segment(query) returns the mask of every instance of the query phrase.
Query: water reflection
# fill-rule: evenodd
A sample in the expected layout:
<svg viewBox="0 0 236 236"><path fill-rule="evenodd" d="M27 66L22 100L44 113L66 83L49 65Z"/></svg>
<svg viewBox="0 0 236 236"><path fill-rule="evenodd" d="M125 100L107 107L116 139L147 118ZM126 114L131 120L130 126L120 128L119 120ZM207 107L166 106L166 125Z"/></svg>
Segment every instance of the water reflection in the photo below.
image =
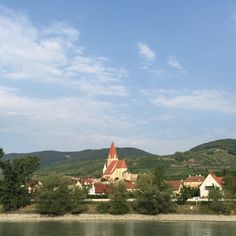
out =
<svg viewBox="0 0 236 236"><path fill-rule="evenodd" d="M74 236L142 236L156 236L154 235L163 236L235 236L236 228L236 223L227 223L191 222L111 222L107 222L59 222L49 222L27 223L0 223L0 235L3 236Z"/></svg>

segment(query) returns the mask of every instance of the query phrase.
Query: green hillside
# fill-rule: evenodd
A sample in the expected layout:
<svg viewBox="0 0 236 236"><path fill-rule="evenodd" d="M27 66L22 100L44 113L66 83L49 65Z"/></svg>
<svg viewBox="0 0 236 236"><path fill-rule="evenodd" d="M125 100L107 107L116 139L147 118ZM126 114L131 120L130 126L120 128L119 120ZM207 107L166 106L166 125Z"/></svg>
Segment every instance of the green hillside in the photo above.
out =
<svg viewBox="0 0 236 236"><path fill-rule="evenodd" d="M234 139L221 139L223 140L219 140L210 142L203 144L202 144L191 149L190 151L199 151L210 150L221 149L226 151L230 153L231 154L236 155L236 140Z"/></svg>
<svg viewBox="0 0 236 236"><path fill-rule="evenodd" d="M167 175L168 178L184 178L188 175L200 174L205 175L210 171L222 171L222 169L231 169L236 170L236 155L234 151L236 148L236 139L225 139L211 142L200 145L186 152L176 152L175 154L163 156L154 155L139 149L131 148L117 148L118 155L120 159L124 158L127 162L129 168L132 173L139 173L152 170L161 165L166 167ZM30 153L30 155L37 155L41 160L42 164L40 169L36 174L40 176L47 175L53 173L63 175L86 176L92 176L101 177L103 166L106 161L108 155L109 149L100 149L98 150L86 150L78 152L61 152L47 151L35 153ZM6 158L15 158L29 155L27 154L11 154L6 156Z"/></svg>
<svg viewBox="0 0 236 236"><path fill-rule="evenodd" d="M38 156L41 162L41 167L45 167L51 165L62 163L72 163L78 161L104 160L107 158L109 150L110 149L95 149L94 150L90 149L81 151L73 152L66 152L50 151L46 151L27 153L16 153L6 154L3 159L8 159L21 158L27 156ZM144 157L142 158L150 157L154 156L154 155L144 151L136 148L125 147L123 148L116 148L119 157L121 158L125 158Z"/></svg>

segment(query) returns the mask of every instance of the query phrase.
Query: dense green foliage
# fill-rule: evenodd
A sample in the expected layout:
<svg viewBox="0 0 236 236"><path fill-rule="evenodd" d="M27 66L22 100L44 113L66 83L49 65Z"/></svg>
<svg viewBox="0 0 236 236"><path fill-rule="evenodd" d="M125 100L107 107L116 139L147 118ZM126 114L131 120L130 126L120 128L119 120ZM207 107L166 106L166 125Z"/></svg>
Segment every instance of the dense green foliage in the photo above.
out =
<svg viewBox="0 0 236 236"><path fill-rule="evenodd" d="M0 168L2 169L3 179L0 183L1 191L1 197L0 201L3 206L3 211L10 211L18 209L27 205L31 203L31 194L28 192L27 183L31 178L34 171L38 169L40 164L38 158L29 156L25 158L20 159L16 159L12 161L7 160L7 161L2 160L3 155L3 151L1 148L0 153Z"/></svg>
<svg viewBox="0 0 236 236"><path fill-rule="evenodd" d="M221 191L217 188L212 188L209 192L208 202L208 206L210 210L212 210L213 213L222 214L230 214L230 207L228 202L222 201L223 197L223 195Z"/></svg>
<svg viewBox="0 0 236 236"><path fill-rule="evenodd" d="M98 204L96 210L97 212L102 214L109 213L110 206L110 202L102 202Z"/></svg>
<svg viewBox="0 0 236 236"><path fill-rule="evenodd" d="M153 215L163 213L168 213L173 211L174 207L174 205L171 199L171 191L165 183L164 180L165 176L163 167L160 167L155 170L153 174L151 173L144 174L140 176L137 182L137 188L136 199L134 203L134 208L138 213L143 214L149 214Z"/></svg>
<svg viewBox="0 0 236 236"><path fill-rule="evenodd" d="M177 195L177 203L181 205L185 204L186 202L189 198L198 197L200 196L200 189L198 188L192 188L187 186L183 186L181 189L180 193L181 194Z"/></svg>
<svg viewBox="0 0 236 236"><path fill-rule="evenodd" d="M112 191L110 198L111 198L110 203L109 213L114 214L124 214L128 212L129 210L129 206L127 201L128 195L128 193L125 184L122 182L117 182L119 183L114 184L111 189Z"/></svg>
<svg viewBox="0 0 236 236"><path fill-rule="evenodd" d="M38 204L37 205L37 211L41 214L51 215L52 216L63 215L67 213L78 214L82 212L86 209L84 202L85 197L86 199L86 192L82 189L76 187L72 188L69 188L68 183L60 177L56 176L50 176L44 180L43 187L37 199Z"/></svg>

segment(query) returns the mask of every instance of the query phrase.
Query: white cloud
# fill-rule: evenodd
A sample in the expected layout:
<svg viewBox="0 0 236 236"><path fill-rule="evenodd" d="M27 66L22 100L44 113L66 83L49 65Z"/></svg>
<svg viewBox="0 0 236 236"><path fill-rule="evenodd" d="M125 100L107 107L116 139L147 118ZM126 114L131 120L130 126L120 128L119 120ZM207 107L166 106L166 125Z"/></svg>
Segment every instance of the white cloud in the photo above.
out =
<svg viewBox="0 0 236 236"><path fill-rule="evenodd" d="M34 139L34 148L40 147L44 149L53 147L61 150L61 148L66 147L76 150L83 148L90 148L96 144L95 135L114 135L120 132L124 133L128 130L135 128L135 122L130 119L127 115L123 115L119 106L107 101L99 101L92 98L84 97L67 97L45 98L33 98L18 95L18 91L4 87L0 87L0 130L7 130L8 133L19 134L22 139L26 138L30 142Z"/></svg>
<svg viewBox="0 0 236 236"><path fill-rule="evenodd" d="M21 13L11 11L1 6L0 17L0 79L23 80L28 80L41 82L54 83L73 87L77 83L77 88L84 92L94 94L98 91L96 86L104 87L103 94L116 95L125 96L125 87L122 80L128 73L122 68L111 66L111 62L106 57L98 57L87 54L83 46L78 45L78 40L80 33L77 29L65 22L58 22L48 26L38 27L34 26L28 17ZM83 91L81 79L86 80L86 84L90 84L90 90ZM122 93L118 93L117 87L121 88Z"/></svg>
<svg viewBox="0 0 236 236"><path fill-rule="evenodd" d="M149 61L154 61L156 56L155 53L147 44L143 43L139 42L141 43L138 43L138 47L139 53L141 56L142 57L145 59Z"/></svg>
<svg viewBox="0 0 236 236"><path fill-rule="evenodd" d="M179 91L175 90L162 90L142 91L143 94L149 97L151 103L155 104L157 106L162 106L179 109L196 110L212 111L225 113L229 113L236 114L236 104L235 99L228 94L218 90L203 89L203 90L184 91L184 90Z"/></svg>
<svg viewBox="0 0 236 236"><path fill-rule="evenodd" d="M182 66L177 60L174 56L170 56L167 61L167 65L176 70L180 72L185 72L185 71Z"/></svg>

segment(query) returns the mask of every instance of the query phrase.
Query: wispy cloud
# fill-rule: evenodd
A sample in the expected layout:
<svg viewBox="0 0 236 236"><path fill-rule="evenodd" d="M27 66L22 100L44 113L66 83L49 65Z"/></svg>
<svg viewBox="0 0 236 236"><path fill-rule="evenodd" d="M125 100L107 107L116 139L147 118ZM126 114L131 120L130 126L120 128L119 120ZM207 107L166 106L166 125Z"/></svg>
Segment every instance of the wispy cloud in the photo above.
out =
<svg viewBox="0 0 236 236"><path fill-rule="evenodd" d="M35 140L35 147L42 144L42 148L53 147L67 147L75 149L78 142L88 146L80 146L80 148L84 147L89 148L89 143L94 146L98 141L92 138L98 135L115 135L120 132L124 132L135 127L135 122L130 119L128 115L122 114L120 106L108 101L101 101L86 97L65 97L43 98L34 98L20 95L18 90L5 87L0 87L0 108L1 112L0 117L1 122L0 129L19 134L22 138L26 138L29 140L32 135ZM108 138L105 142L111 142ZM62 143L63 139L66 143Z"/></svg>
<svg viewBox="0 0 236 236"><path fill-rule="evenodd" d="M179 72L185 72L185 71L182 66L177 60L174 56L170 56L167 61L167 65L176 70Z"/></svg>
<svg viewBox="0 0 236 236"><path fill-rule="evenodd" d="M40 82L55 83L67 86L73 86L77 84L77 88L87 93L97 94L97 85L101 90L103 87L103 95L109 90L109 94L124 96L126 90L122 80L127 75L127 71L120 67L113 66L111 62L108 58L89 55L86 51L83 46L78 44L80 33L76 28L65 22L58 22L47 26L39 27L35 26L26 15L1 7L0 16L0 76L2 79L21 80L28 80ZM86 83L89 84L90 90L84 91L84 82L80 80L86 80ZM112 86L110 87L109 81L112 81ZM122 91L120 94L118 91Z"/></svg>
<svg viewBox="0 0 236 236"><path fill-rule="evenodd" d="M145 59L149 61L154 61L156 57L156 54L155 53L147 44L143 43L139 42L141 43L138 43L138 48L140 56Z"/></svg>
<svg viewBox="0 0 236 236"><path fill-rule="evenodd" d="M224 113L228 113L235 114L236 112L236 100L228 94L222 91L216 90L205 89L201 90L195 90L191 91L187 90L183 90L179 91L175 90L159 90L143 91L142 93L147 96L148 96L151 103L157 106L163 106L177 109L196 110L211 111Z"/></svg>

